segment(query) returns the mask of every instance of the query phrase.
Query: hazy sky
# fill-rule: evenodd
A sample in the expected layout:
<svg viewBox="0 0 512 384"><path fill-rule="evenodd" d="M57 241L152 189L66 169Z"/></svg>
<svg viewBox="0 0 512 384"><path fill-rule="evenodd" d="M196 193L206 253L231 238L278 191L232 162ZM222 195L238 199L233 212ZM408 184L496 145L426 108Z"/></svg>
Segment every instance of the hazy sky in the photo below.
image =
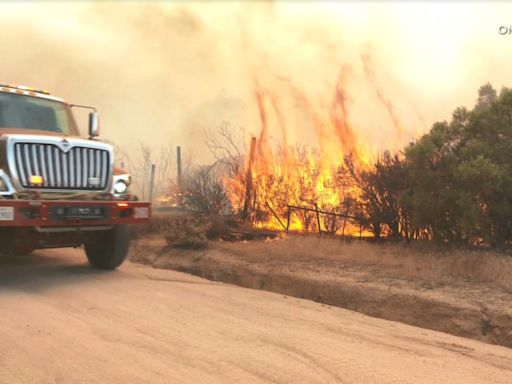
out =
<svg viewBox="0 0 512 384"><path fill-rule="evenodd" d="M72 102L97 106L101 112L103 135L130 149L136 148L140 140L155 146L165 143L180 144L201 163L209 160L202 135L205 129L213 129L224 121L244 130L246 135L258 132L260 125L254 92L256 83L276 97L292 139L315 144L315 136L292 91L299 90L319 113L328 109L340 71L343 67L350 117L359 139L378 149L405 143L426 130L435 120L449 119L453 109L460 105L473 106L479 85L489 81L497 88L512 85L509 64L512 59L512 34L500 35L499 27L512 25L512 5L505 2L358 2L329 1L237 2L232 0L223 2L63 2L1 2L2 27L0 42L0 82L30 85L46 88ZM390 106L404 133L399 139L389 111ZM361 57L370 58L371 75L366 71Z"/></svg>

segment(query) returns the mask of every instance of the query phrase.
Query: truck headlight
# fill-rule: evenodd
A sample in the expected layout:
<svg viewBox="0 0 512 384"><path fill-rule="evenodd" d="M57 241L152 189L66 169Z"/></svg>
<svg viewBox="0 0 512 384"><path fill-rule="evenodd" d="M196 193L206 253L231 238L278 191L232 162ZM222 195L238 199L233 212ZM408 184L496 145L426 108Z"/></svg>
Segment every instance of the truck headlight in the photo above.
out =
<svg viewBox="0 0 512 384"><path fill-rule="evenodd" d="M115 194L123 194L127 193L128 189L128 187L124 181L120 180L114 184L113 189Z"/></svg>
<svg viewBox="0 0 512 384"><path fill-rule="evenodd" d="M3 170L0 170L0 195L10 195L14 193L15 191L7 175L5 174Z"/></svg>
<svg viewBox="0 0 512 384"><path fill-rule="evenodd" d="M128 174L122 174L120 175L115 175L113 178L112 193L115 195L123 195L128 193L128 187L131 183L131 176Z"/></svg>

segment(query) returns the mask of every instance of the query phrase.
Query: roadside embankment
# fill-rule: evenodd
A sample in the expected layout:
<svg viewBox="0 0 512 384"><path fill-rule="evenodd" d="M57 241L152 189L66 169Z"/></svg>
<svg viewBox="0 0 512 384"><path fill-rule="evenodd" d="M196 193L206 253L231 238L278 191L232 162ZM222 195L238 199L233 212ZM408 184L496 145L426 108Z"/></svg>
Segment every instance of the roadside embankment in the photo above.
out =
<svg viewBox="0 0 512 384"><path fill-rule="evenodd" d="M169 248L161 238L151 237L136 240L131 257L132 261L149 264L155 267L186 272L209 279L255 289L260 289L311 300L360 312L371 316L400 322L505 346L512 347L512 294L505 275L512 261L507 258L492 260L492 256L469 253L444 256L429 253L411 254L404 247L355 243L343 244L338 241L305 238L277 240L266 242L212 243L207 250L182 250ZM490 275L494 275L494 281L490 281Z"/></svg>

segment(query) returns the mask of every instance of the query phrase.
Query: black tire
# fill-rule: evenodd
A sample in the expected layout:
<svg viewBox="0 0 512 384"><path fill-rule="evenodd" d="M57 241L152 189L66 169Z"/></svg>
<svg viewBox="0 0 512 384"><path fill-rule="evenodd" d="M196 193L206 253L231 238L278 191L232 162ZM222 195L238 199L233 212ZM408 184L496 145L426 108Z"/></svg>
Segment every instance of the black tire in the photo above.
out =
<svg viewBox="0 0 512 384"><path fill-rule="evenodd" d="M0 229L0 256L28 256L34 251L35 247L33 239L34 239L30 229L4 228L6 227Z"/></svg>
<svg viewBox="0 0 512 384"><path fill-rule="evenodd" d="M109 270L113 270L123 263L127 255L129 248L130 236L128 228L126 225L119 225L108 231L98 231L97 233L91 234L90 238L84 245L86 255L91 266L98 269Z"/></svg>

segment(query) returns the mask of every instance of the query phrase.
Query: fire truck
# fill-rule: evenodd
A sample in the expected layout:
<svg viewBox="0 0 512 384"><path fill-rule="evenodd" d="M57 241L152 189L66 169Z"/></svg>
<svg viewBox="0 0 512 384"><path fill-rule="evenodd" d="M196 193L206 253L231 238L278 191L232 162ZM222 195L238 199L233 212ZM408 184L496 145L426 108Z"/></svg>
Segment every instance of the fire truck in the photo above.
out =
<svg viewBox="0 0 512 384"><path fill-rule="evenodd" d="M129 249L129 224L146 223L151 215L150 203L139 201L130 191L131 178L125 171L114 166L113 146L99 140L99 115L95 108L81 105L70 104L46 91L23 86L5 85L0 84L0 254L20 255L28 254L37 249L69 247L82 247L91 266L100 269L114 269L124 261ZM88 137L82 139L72 111L76 108L88 109Z"/></svg>

